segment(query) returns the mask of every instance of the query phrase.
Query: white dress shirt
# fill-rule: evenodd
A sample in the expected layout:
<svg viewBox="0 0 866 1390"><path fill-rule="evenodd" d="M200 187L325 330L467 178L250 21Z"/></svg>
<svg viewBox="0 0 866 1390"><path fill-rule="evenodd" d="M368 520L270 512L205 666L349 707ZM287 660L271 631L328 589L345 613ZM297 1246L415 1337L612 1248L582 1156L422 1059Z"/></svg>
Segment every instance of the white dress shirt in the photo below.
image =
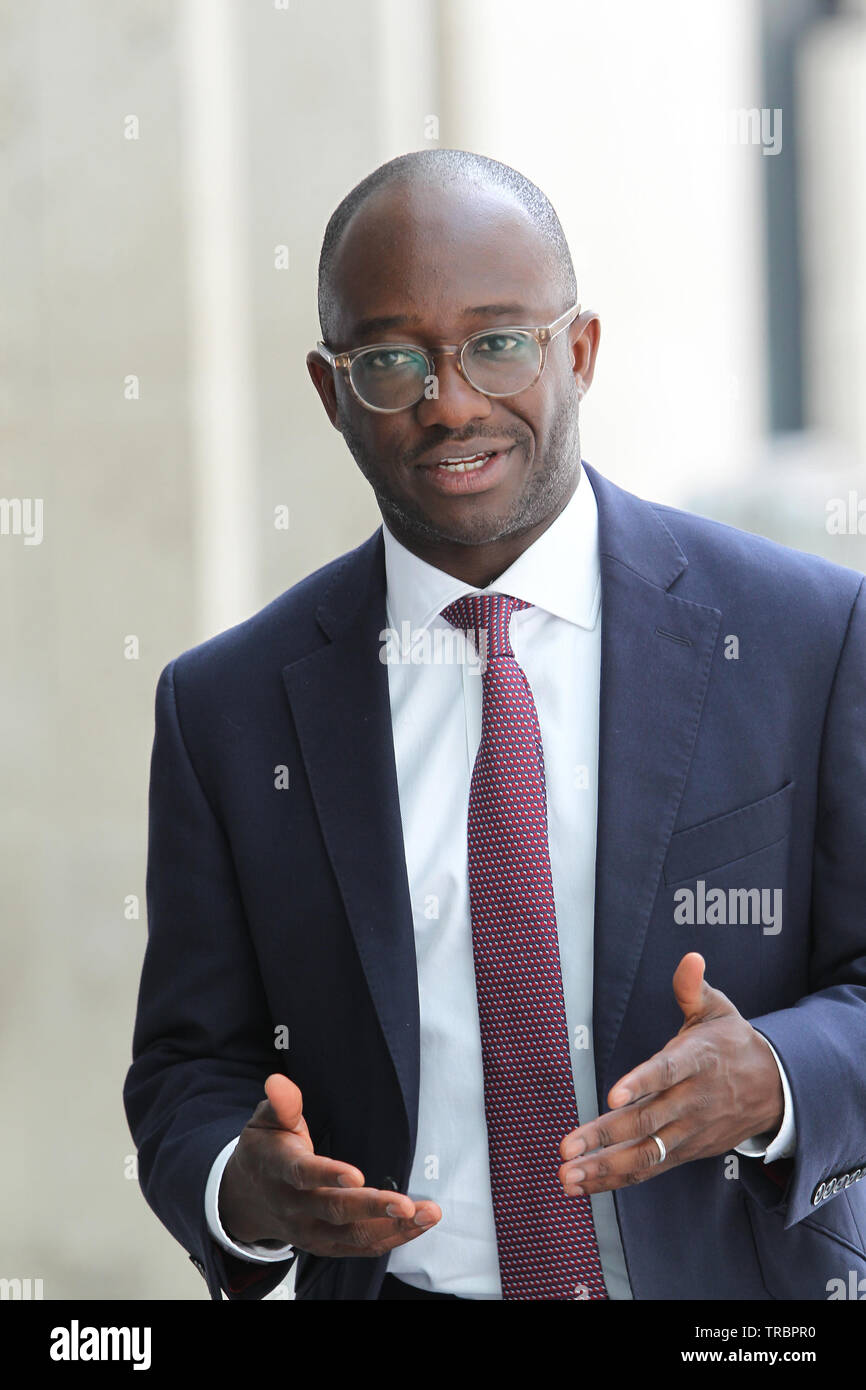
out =
<svg viewBox="0 0 866 1390"><path fill-rule="evenodd" d="M489 1172L480 1031L474 978L467 859L467 821L470 780L481 734L482 676L474 645L440 616L447 604L476 589L413 555L384 527L388 636L383 633L405 854L413 918L419 987L421 1064L417 1146L408 1189L412 1199L434 1199L442 1209L442 1220L422 1236L390 1252L388 1271L421 1289L486 1300L502 1298ZM578 1113L582 1124L599 1115L592 1041L593 960L601 639L601 593L596 500L585 472L578 488L559 516L486 591L507 593L533 605L513 613L510 630L512 647L535 698L542 738L548 806L548 835L564 995ZM632 1298L611 1191L590 1195L602 1270L611 1300ZM263 1263L285 1258L293 1247L246 1246L229 1239L219 1221L217 1196L222 1172L237 1141L232 1139L214 1162L205 1196L208 1224L216 1240L232 1253ZM768 1162L793 1153L796 1141L790 1087L775 1050L783 1087L785 1115L777 1137L757 1136L736 1147L741 1154Z"/></svg>

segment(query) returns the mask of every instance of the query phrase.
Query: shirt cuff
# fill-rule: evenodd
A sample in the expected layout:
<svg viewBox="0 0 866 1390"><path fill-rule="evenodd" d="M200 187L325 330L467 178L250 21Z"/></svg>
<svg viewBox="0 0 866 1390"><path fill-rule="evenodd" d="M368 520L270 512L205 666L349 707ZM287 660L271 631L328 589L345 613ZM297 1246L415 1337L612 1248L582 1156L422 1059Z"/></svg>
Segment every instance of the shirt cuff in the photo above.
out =
<svg viewBox="0 0 866 1390"><path fill-rule="evenodd" d="M769 1047L777 1064L783 1090L784 1106L782 1122L775 1137L769 1132L747 1139L735 1147L735 1151L745 1156L763 1158L764 1163L768 1164L780 1159L793 1157L796 1146L796 1130L792 1095L788 1079L779 1057L769 1040L761 1034Z"/></svg>
<svg viewBox="0 0 866 1390"><path fill-rule="evenodd" d="M250 1262L263 1264L281 1261L294 1256L295 1250L292 1245L277 1245L273 1242L245 1244L236 1241L227 1235L220 1220L218 1205L219 1188L224 1170L239 1140L238 1135L222 1149L212 1165L205 1190L205 1210L208 1227L214 1239L227 1251Z"/></svg>

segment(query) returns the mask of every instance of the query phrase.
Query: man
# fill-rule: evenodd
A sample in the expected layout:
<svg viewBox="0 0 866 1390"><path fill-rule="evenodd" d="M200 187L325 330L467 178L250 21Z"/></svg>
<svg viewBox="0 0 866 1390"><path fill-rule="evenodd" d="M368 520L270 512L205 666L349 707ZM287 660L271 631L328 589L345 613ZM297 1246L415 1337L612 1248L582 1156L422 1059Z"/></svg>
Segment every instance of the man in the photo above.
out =
<svg viewBox="0 0 866 1390"><path fill-rule="evenodd" d="M580 308L566 238L546 197L512 168L462 151L437 150L391 160L354 188L329 221L320 262L321 343L307 363L324 408L374 490L385 524L365 543L295 586L251 619L171 662L159 680L151 788L147 948L125 1101L146 1199L203 1272L213 1298L261 1298L297 1263L298 1299L826 1299L834 1281L866 1268L866 983L866 742L866 606L862 575L695 516L637 499L580 462L579 402L591 383L600 340L598 316Z"/></svg>

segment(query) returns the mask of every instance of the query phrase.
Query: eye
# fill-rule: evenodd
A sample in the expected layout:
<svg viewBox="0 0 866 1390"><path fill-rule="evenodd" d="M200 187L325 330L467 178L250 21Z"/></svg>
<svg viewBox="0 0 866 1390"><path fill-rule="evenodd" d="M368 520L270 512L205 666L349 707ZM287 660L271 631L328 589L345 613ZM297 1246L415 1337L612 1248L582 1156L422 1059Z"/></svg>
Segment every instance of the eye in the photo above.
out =
<svg viewBox="0 0 866 1390"><path fill-rule="evenodd" d="M362 360L365 368L375 372L383 372L415 363L418 359L416 354L399 347L388 350L381 350L365 355Z"/></svg>
<svg viewBox="0 0 866 1390"><path fill-rule="evenodd" d="M523 338L512 334L503 334L491 333L477 340L473 346L473 352L502 356L513 352L523 344Z"/></svg>

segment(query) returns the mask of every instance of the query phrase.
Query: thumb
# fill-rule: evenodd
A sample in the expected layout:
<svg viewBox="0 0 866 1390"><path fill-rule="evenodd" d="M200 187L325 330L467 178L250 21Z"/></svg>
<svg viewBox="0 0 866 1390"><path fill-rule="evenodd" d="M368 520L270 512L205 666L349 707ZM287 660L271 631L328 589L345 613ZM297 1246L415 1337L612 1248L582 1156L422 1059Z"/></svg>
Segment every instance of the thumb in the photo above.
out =
<svg viewBox="0 0 866 1390"><path fill-rule="evenodd" d="M698 1022L705 1016L719 1012L718 1004L723 1001L727 1003L726 997L711 987L705 979L705 960L698 952L690 952L681 959L673 977L673 992L685 1019L685 1026Z"/></svg>
<svg viewBox="0 0 866 1390"><path fill-rule="evenodd" d="M302 1094L298 1086L282 1073L273 1073L265 1080L265 1091L274 1114L274 1119L279 1127L287 1130L306 1132L306 1125L303 1119L303 1101Z"/></svg>

